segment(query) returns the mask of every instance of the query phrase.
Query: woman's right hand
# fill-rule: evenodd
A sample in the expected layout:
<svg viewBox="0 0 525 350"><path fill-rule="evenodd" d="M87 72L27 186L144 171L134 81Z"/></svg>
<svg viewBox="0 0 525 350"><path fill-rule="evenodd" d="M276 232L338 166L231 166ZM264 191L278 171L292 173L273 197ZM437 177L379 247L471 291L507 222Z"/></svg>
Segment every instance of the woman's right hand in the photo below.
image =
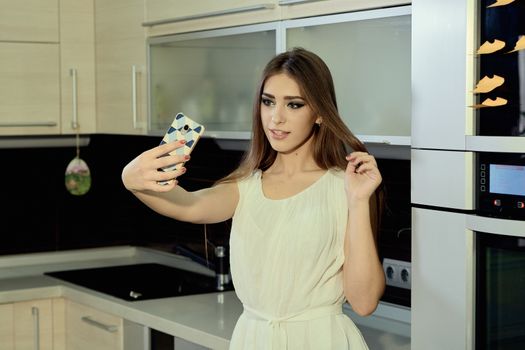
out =
<svg viewBox="0 0 525 350"><path fill-rule="evenodd" d="M125 188L133 192L148 190L156 192L167 192L173 189L177 184L177 177L186 172L186 168L182 166L178 170L166 171L159 170L159 169L176 164L183 163L189 160L189 156L179 155L168 155L174 150L184 146L185 140L163 144L142 153L125 166L122 172L122 180Z"/></svg>

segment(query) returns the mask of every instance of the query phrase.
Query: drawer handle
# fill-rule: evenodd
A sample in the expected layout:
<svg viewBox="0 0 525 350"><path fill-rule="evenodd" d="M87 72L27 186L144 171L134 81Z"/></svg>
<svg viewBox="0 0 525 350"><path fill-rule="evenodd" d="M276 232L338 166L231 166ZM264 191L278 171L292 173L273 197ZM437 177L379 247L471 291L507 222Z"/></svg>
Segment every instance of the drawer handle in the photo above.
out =
<svg viewBox="0 0 525 350"><path fill-rule="evenodd" d="M32 122L22 123L18 122L10 123L0 123L0 127L53 127L58 125L56 124L58 123L49 121L50 122Z"/></svg>
<svg viewBox="0 0 525 350"><path fill-rule="evenodd" d="M92 319L90 316L83 316L85 317L81 317L81 320L86 323L93 326L101 329L111 333L114 333L118 331L118 326L112 325L108 325Z"/></svg>
<svg viewBox="0 0 525 350"><path fill-rule="evenodd" d="M173 18L169 19L145 22L142 25L145 27L152 27L158 25L180 22L184 21L200 19L231 14L235 14L239 13L255 11L266 9L272 9L276 6L271 3L266 3L262 4L257 4L257 5L241 7L223 10L209 12L195 15L183 16Z"/></svg>

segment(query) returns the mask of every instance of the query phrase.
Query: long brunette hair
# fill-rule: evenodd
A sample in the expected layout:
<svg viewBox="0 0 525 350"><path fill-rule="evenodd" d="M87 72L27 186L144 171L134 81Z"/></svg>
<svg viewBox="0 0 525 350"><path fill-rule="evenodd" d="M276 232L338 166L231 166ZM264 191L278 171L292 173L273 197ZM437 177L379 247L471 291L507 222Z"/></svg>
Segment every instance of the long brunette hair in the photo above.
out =
<svg viewBox="0 0 525 350"><path fill-rule="evenodd" d="M264 171L268 169L276 159L277 153L271 146L264 132L261 120L261 98L266 81L269 77L283 73L294 79L299 86L304 98L315 114L322 117L322 121L320 125L315 124L312 138L313 144L313 157L317 165L322 169L337 168L345 170L348 162L345 158L348 153L352 151L368 152L362 141L356 138L343 121L338 112L335 90L331 73L322 59L315 54L302 48L295 48L276 56L266 65L256 91L253 108L252 137L249 150L245 154L239 168L218 182L233 182L248 177L257 169ZM382 191L380 186L371 198L370 203L371 222L374 234L377 236L382 209Z"/></svg>

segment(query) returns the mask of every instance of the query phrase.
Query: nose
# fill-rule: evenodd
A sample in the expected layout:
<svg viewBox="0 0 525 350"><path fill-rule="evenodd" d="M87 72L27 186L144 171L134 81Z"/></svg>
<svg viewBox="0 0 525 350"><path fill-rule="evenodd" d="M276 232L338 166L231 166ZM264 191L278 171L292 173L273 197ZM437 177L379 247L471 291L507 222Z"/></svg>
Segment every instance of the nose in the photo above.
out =
<svg viewBox="0 0 525 350"><path fill-rule="evenodd" d="M273 123L277 125L278 124L284 123L285 119L282 111L280 107L278 106L276 106L273 111L272 117L271 119Z"/></svg>

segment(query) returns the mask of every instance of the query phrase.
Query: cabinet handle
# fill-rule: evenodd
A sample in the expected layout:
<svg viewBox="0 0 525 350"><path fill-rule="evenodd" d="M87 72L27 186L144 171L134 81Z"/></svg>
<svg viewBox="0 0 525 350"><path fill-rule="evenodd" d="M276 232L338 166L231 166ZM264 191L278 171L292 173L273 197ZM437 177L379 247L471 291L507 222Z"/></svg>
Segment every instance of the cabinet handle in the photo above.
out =
<svg viewBox="0 0 525 350"><path fill-rule="evenodd" d="M21 122L13 123L0 123L0 127L53 127L57 125L57 123L55 122L50 121L48 122L33 122L19 123Z"/></svg>
<svg viewBox="0 0 525 350"><path fill-rule="evenodd" d="M118 326L114 325L108 325L92 319L90 316L84 316L80 319L84 322L88 324L106 331L112 333L114 333L118 331Z"/></svg>
<svg viewBox="0 0 525 350"><path fill-rule="evenodd" d="M272 3L264 3L250 6L240 7L222 10L214 11L193 15L183 16L167 19L154 21L144 22L142 25L145 27L152 27L158 25L180 22L184 21L200 19L231 14L236 14L246 12L256 11L266 9L272 9L276 6Z"/></svg>
<svg viewBox="0 0 525 350"><path fill-rule="evenodd" d="M279 6L286 6L312 2L323 1L321 0L280 0L278 3Z"/></svg>
<svg viewBox="0 0 525 350"><path fill-rule="evenodd" d="M138 93L137 84L137 75L139 71L138 67L134 64L132 67L132 107L133 123L133 127L134 129L138 129L138 123L137 96L137 91Z"/></svg>
<svg viewBox="0 0 525 350"><path fill-rule="evenodd" d="M34 348L35 350L39 350L40 348L39 328L39 309L36 307L32 307L31 310L33 319L34 331Z"/></svg>
<svg viewBox="0 0 525 350"><path fill-rule="evenodd" d="M73 129L77 129L79 127L78 122L78 113L77 92L77 70L75 69L70 69L70 75L72 78L72 120L71 125Z"/></svg>

